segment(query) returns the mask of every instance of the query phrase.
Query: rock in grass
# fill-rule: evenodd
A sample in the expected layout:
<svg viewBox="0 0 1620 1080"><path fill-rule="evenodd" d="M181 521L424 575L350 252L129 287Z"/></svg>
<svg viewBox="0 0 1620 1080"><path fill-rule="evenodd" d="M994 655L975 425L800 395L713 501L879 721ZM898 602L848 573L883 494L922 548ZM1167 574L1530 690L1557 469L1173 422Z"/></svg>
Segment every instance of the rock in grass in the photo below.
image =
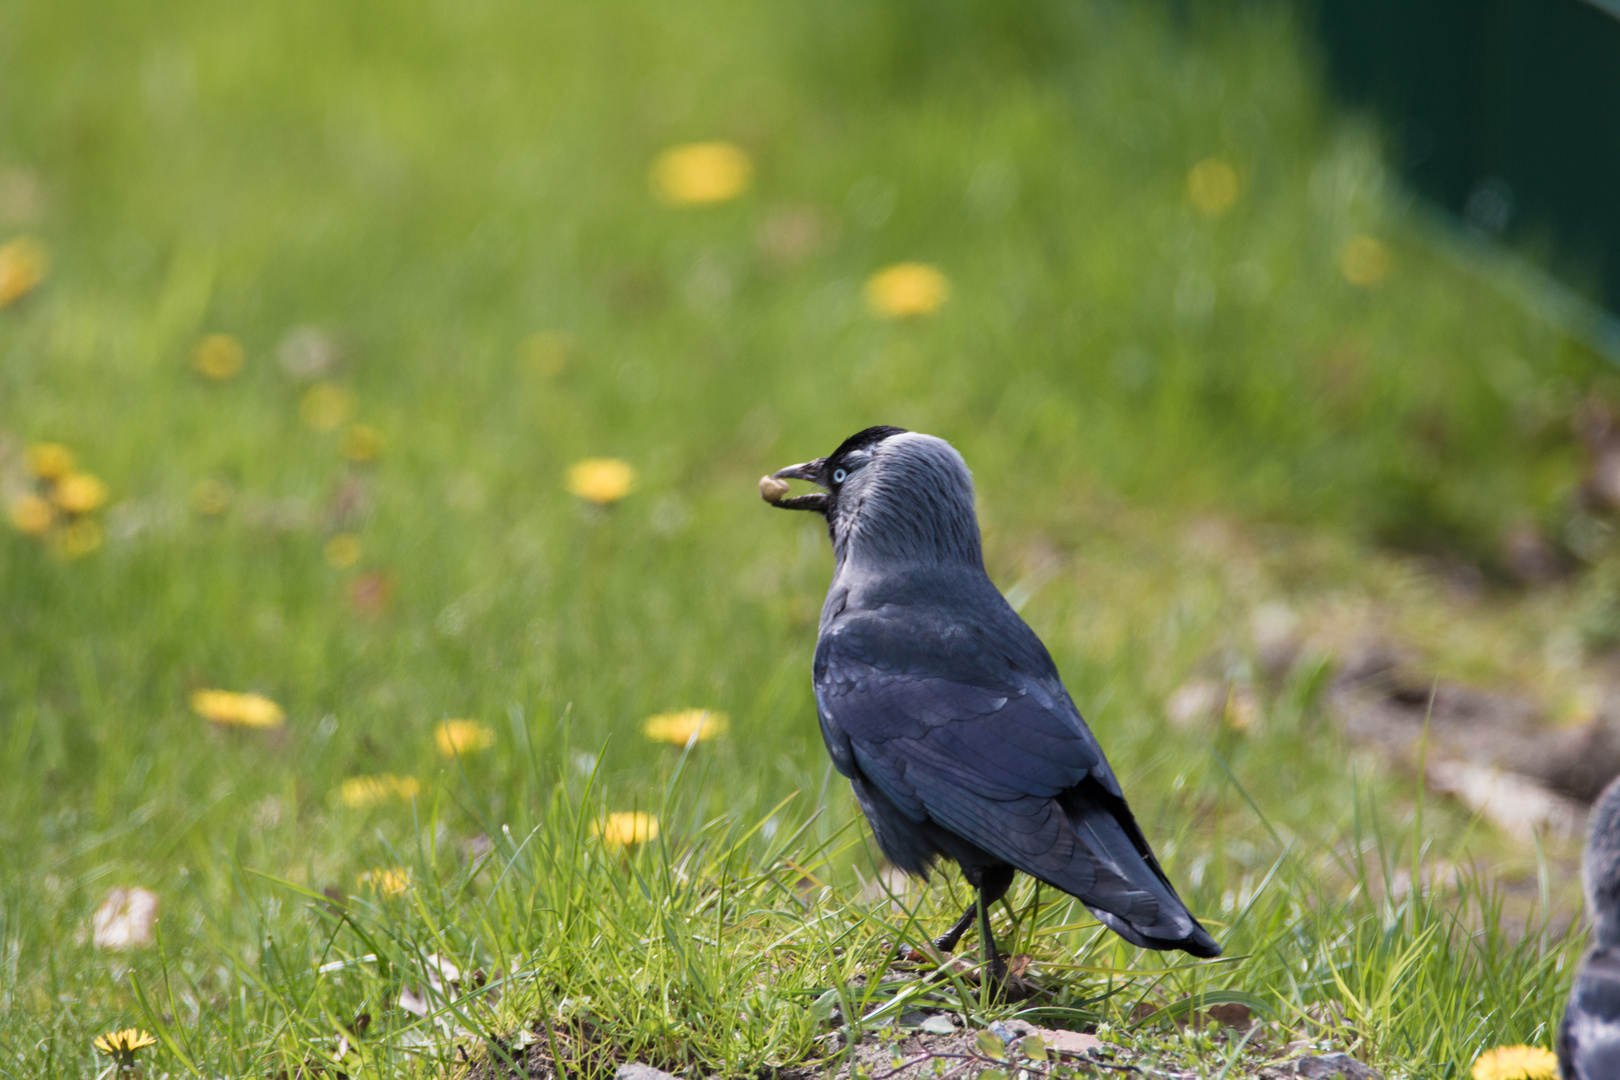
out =
<svg viewBox="0 0 1620 1080"><path fill-rule="evenodd" d="M625 1063L620 1065L615 1074L615 1080L679 1080L671 1074L641 1063Z"/></svg>
<svg viewBox="0 0 1620 1080"><path fill-rule="evenodd" d="M1292 1080L1297 1077L1303 1080L1384 1080L1381 1073L1348 1055L1340 1053L1318 1056L1307 1056L1263 1069L1259 1073L1260 1080Z"/></svg>

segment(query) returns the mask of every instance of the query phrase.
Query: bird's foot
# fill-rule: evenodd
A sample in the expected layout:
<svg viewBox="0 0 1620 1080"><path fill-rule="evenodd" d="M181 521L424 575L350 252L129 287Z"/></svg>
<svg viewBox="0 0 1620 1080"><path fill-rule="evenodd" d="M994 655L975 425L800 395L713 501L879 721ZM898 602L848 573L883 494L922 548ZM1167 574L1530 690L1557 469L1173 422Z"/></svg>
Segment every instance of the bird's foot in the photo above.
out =
<svg viewBox="0 0 1620 1080"><path fill-rule="evenodd" d="M995 955L986 963L971 964L962 958L952 962L962 967L965 981L976 985L987 977L993 999L1003 1003L1024 1001L1044 992L1044 987L1026 976L1032 959L1029 954L1020 954L1007 958Z"/></svg>
<svg viewBox="0 0 1620 1080"><path fill-rule="evenodd" d="M903 963L922 965L940 965L947 962L950 950L941 950L936 943L926 943L920 946L902 942L895 949L894 954L897 960Z"/></svg>

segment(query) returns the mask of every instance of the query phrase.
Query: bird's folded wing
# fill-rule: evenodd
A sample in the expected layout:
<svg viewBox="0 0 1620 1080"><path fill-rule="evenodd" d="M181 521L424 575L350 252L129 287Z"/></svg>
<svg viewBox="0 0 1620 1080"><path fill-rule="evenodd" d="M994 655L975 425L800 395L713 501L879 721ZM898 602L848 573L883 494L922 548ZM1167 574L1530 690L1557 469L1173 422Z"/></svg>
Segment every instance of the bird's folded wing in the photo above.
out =
<svg viewBox="0 0 1620 1080"><path fill-rule="evenodd" d="M834 758L855 765L897 806L918 821L926 816L976 842L1012 831L1045 832L1058 810L1052 799L1091 777L1115 794L1120 790L1100 748L1060 686L1056 691L1011 671L996 685L978 685L944 676L888 671L841 654L835 643L820 659L816 689L823 730Z"/></svg>
<svg viewBox="0 0 1620 1080"><path fill-rule="evenodd" d="M971 680L929 674L913 654L909 670L885 669L845 653L834 635L818 648L816 690L824 736L841 770L872 783L899 811L917 822L930 821L987 853L1082 899L1130 941L1159 947L1199 938L1200 956L1219 953L1178 899L1137 827L1100 747L1055 677L1041 678L1009 665L997 672L985 663L941 670L965 670Z"/></svg>

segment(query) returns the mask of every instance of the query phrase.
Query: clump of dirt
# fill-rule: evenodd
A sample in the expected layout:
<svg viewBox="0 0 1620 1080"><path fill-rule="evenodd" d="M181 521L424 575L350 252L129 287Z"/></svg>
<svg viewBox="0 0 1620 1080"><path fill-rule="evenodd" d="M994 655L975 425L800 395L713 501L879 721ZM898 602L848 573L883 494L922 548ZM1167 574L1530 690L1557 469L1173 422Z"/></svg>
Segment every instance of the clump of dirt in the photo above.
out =
<svg viewBox="0 0 1620 1080"><path fill-rule="evenodd" d="M1089 1074L1092 1068L1108 1068L1119 1060L1124 1051L1086 1033L1041 1028L1021 1021L998 1022L987 1029L956 1028L950 1024L948 1014L936 1013L925 1026L915 1027L897 1038L870 1038L853 1047L838 1069L824 1073L826 1080L849 1080L860 1075L875 1080L927 1080L944 1075L956 1080L967 1080L991 1069L1007 1071L1014 1066L1031 1080L1062 1075Z"/></svg>
<svg viewBox="0 0 1620 1080"><path fill-rule="evenodd" d="M1421 679L1397 652L1371 647L1345 661L1332 686L1329 699L1347 736L1411 767L1421 769L1431 789L1458 798L1509 834L1528 841L1538 830L1573 838L1585 830L1586 807L1620 771L1620 733L1611 717L1600 713L1575 726L1560 726L1528 697Z"/></svg>
<svg viewBox="0 0 1620 1080"><path fill-rule="evenodd" d="M464 1080L558 1080L563 1077L612 1077L627 1057L616 1039L588 1024L578 1023L566 1026L537 1022L510 1037L489 1039L484 1049L473 1056L462 1076ZM557 1068L560 1057L564 1068Z"/></svg>
<svg viewBox="0 0 1620 1080"><path fill-rule="evenodd" d="M1360 742L1375 744L1397 758L1414 764L1425 749L1429 757L1489 766L1524 775L1561 796L1589 804L1620 771L1620 736L1610 718L1600 714L1574 727L1558 726L1530 698L1421 679L1393 651L1370 649L1347 661L1335 680L1331 697L1348 735ZM1427 747L1423 745L1427 721Z"/></svg>

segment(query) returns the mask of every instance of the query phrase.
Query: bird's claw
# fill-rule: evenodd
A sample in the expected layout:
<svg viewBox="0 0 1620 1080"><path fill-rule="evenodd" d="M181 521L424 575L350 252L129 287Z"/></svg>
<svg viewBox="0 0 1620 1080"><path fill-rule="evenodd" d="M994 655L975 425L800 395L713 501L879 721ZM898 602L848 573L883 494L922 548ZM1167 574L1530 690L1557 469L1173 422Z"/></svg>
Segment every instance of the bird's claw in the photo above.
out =
<svg viewBox="0 0 1620 1080"><path fill-rule="evenodd" d="M932 946L920 948L909 944L901 944L896 951L896 957L900 962L915 964L938 964L943 962L944 958L941 952Z"/></svg>

